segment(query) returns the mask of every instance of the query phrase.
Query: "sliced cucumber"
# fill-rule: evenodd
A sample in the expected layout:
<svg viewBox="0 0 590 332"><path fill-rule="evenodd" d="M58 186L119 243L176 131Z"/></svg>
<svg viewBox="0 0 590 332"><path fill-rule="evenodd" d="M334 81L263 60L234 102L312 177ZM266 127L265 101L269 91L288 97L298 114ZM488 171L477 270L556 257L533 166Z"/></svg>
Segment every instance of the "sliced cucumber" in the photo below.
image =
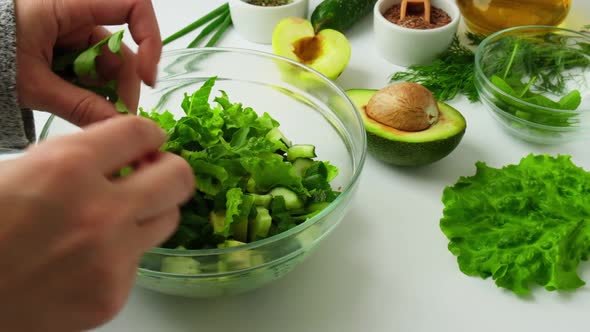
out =
<svg viewBox="0 0 590 332"><path fill-rule="evenodd" d="M267 195L251 194L254 198L254 204L257 206L261 207L268 208L272 199L272 196L268 194Z"/></svg>
<svg viewBox="0 0 590 332"><path fill-rule="evenodd" d="M189 257L177 256L179 257L166 257L162 259L161 264L161 272L167 273L184 274L199 274L199 262Z"/></svg>
<svg viewBox="0 0 590 332"><path fill-rule="evenodd" d="M227 240L217 245L218 248L228 248L240 246L245 244L244 242L233 240Z"/></svg>
<svg viewBox="0 0 590 332"><path fill-rule="evenodd" d="M309 159L317 157L317 156L315 152L315 146L310 144L297 144L299 145L294 145L290 147L287 151L287 160L292 162L299 158L309 158Z"/></svg>
<svg viewBox="0 0 590 332"><path fill-rule="evenodd" d="M254 179L253 178L249 178L246 185L246 191L250 193L256 193L256 183Z"/></svg>
<svg viewBox="0 0 590 332"><path fill-rule="evenodd" d="M242 250L226 254L221 256L221 258L218 262L218 268L219 272L224 272L233 270L238 269L246 269L252 266L257 264L261 264L261 258L257 255L251 255L251 252ZM239 241L231 240L226 240L225 242L218 244L218 248L229 248L241 246L247 244Z"/></svg>
<svg viewBox="0 0 590 332"><path fill-rule="evenodd" d="M279 142L283 143L286 147L286 148L290 148L292 146L292 142L286 138L282 132L276 127L272 129L266 134L266 139L274 143Z"/></svg>
<svg viewBox="0 0 590 332"><path fill-rule="evenodd" d="M282 187L276 187L271 190L269 194L273 197L282 196L285 202L285 206L288 210L299 209L304 207L304 203L302 199L294 192L286 188Z"/></svg>
<svg viewBox="0 0 590 332"><path fill-rule="evenodd" d="M271 217L268 209L261 207L256 207L257 212L256 217L249 222L248 231L248 240L251 242L267 237L269 232L270 227L272 223L272 217Z"/></svg>
<svg viewBox="0 0 590 332"><path fill-rule="evenodd" d="M318 202L316 203L312 203L304 209L304 213L301 214L294 217L296 221L302 222L314 216L331 204L327 202Z"/></svg>
<svg viewBox="0 0 590 332"><path fill-rule="evenodd" d="M246 242L247 240L249 223L247 218L243 218L245 219L238 221L240 222L235 222L231 224L231 228L233 236L236 240L242 242Z"/></svg>
<svg viewBox="0 0 590 332"><path fill-rule="evenodd" d="M209 220L213 228L215 234L222 234L225 227L226 219L226 215L225 211L211 211L209 215Z"/></svg>
<svg viewBox="0 0 590 332"><path fill-rule="evenodd" d="M310 206L306 207L306 209L308 212L309 213L323 210L324 209L332 203L326 202L316 202L308 205Z"/></svg>
<svg viewBox="0 0 590 332"><path fill-rule="evenodd" d="M292 162L293 166L293 167L297 176L302 177L304 176L307 169L312 165L314 161L312 159L308 158L299 158Z"/></svg>

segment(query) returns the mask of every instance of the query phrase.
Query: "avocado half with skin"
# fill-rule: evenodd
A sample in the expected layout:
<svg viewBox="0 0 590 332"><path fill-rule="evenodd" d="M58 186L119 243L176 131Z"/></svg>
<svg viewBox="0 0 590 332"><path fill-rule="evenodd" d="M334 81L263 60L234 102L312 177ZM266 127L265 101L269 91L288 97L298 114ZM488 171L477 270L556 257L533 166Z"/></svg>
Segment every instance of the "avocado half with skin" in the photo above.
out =
<svg viewBox="0 0 590 332"><path fill-rule="evenodd" d="M438 107L438 114L435 122L423 124L411 130L401 130L385 124L369 116L367 109L375 96L380 90L366 89L354 89L345 91L361 114L367 134L368 151L379 160L398 166L420 166L430 164L440 160L450 154L459 144L466 130L466 120L459 111L444 103L435 101Z"/></svg>

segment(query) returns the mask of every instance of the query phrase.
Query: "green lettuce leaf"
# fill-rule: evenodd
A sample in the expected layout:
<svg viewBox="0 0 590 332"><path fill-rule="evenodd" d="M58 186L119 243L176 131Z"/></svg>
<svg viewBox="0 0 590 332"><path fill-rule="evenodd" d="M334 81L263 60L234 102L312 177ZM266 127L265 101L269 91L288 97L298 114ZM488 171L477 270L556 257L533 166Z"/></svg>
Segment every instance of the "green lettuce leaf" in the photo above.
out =
<svg viewBox="0 0 590 332"><path fill-rule="evenodd" d="M440 228L450 241L448 248L457 257L460 270L467 275L494 279L497 286L508 289L517 294L529 294L531 285L539 285L550 291L576 289L586 284L577 273L579 262L587 260L590 253L590 173L575 165L568 156L528 155L517 165L510 165L497 170L480 161L476 165L477 170L474 176L460 178L456 184L445 189L443 195L444 215L440 222Z"/></svg>
<svg viewBox="0 0 590 332"><path fill-rule="evenodd" d="M210 109L210 106L208 102L213 87L217 78L216 77L212 77L207 80L204 83L201 87L190 96L186 94L181 106L187 116L198 116L209 113Z"/></svg>
<svg viewBox="0 0 590 332"><path fill-rule="evenodd" d="M159 113L155 111L148 113L144 111L140 107L139 114L140 116L152 119L154 121L164 130L168 132L173 129L177 122L174 117L173 114L168 111L162 112L164 113Z"/></svg>
<svg viewBox="0 0 590 332"><path fill-rule="evenodd" d="M112 34L111 36L105 38L86 50L79 54L73 63L74 71L78 77L89 77L94 79L98 78L96 67L96 58L102 54L102 47L106 44L111 52L120 56L123 56L120 49L124 31L122 30Z"/></svg>
<svg viewBox="0 0 590 332"><path fill-rule="evenodd" d="M232 224L241 222L247 219L251 211L254 204L254 200L253 196L245 195L240 188L232 188L227 191L226 196L226 220L223 231L222 235L226 237L230 235L231 227Z"/></svg>
<svg viewBox="0 0 590 332"><path fill-rule="evenodd" d="M287 162L279 155L271 153L262 153L256 156L247 156L240 159L241 165L251 174L252 178L255 182L257 191L262 192L268 192L273 188L279 186L288 188L299 194L306 193L301 181L301 178L297 176L291 163Z"/></svg>
<svg viewBox="0 0 590 332"><path fill-rule="evenodd" d="M337 166L329 164L331 163L327 161L323 161L324 166L327 168L327 181L330 182L339 175L339 170Z"/></svg>
<svg viewBox="0 0 590 332"><path fill-rule="evenodd" d="M104 83L98 82L98 77L96 60L102 53L102 48L106 45L109 52L124 57L121 48L124 30L111 34L87 49L81 51L80 50L63 52L57 51L54 55L52 66L52 70L59 76L65 80L81 88L86 89L106 98L113 103L117 112L127 114L129 111L123 100L119 98L117 91L118 87L118 83L115 79ZM95 81L93 84L87 84L88 80Z"/></svg>

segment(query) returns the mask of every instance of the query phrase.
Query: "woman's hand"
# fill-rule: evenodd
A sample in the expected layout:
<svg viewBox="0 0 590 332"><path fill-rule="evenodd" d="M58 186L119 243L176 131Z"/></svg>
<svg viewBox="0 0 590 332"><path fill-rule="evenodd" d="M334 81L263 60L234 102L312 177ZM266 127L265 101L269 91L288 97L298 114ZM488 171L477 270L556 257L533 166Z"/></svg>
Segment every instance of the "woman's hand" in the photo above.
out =
<svg viewBox="0 0 590 332"><path fill-rule="evenodd" d="M21 158L0 163L0 208L2 215L0 226L0 321L3 331L78 331L93 328L110 320L124 305L134 280L138 262L142 253L166 240L176 229L179 218L179 206L191 197L194 187L192 168L182 159L174 154L157 152L166 136L153 121L134 116L120 116L92 125L83 132L46 141L32 148ZM140 161L141 167L124 178L114 178L110 175L122 167Z"/></svg>
<svg viewBox="0 0 590 332"><path fill-rule="evenodd" d="M158 26L151 1L143 0L15 0L15 12L17 28L17 88L21 107L51 112L75 124L82 126L117 115L112 103L93 93L70 84L53 73L51 68L54 49L85 49L111 34L102 25L112 25L127 24L134 40L139 45L137 55L130 51L128 47L122 46L124 60L115 55L106 53L98 59L98 73L105 80L118 79L119 94L132 113L136 110L139 96L140 80L152 86L156 79L156 72L162 49L162 43Z"/></svg>

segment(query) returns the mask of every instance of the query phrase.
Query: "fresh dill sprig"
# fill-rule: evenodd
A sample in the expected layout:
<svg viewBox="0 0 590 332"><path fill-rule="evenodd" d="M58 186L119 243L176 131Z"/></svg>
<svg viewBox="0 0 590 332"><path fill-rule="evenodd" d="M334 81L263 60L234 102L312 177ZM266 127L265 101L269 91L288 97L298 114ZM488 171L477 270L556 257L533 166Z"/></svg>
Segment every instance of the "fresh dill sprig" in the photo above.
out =
<svg viewBox="0 0 590 332"><path fill-rule="evenodd" d="M459 37L456 34L449 48L430 64L410 66L407 71L394 73L390 80L391 82L400 81L405 81L419 83L431 91L437 100L442 101L446 101L454 99L459 94L465 94L471 102L475 102L479 100L479 96L474 84L474 65L475 55L471 50L461 44Z"/></svg>
<svg viewBox="0 0 590 332"><path fill-rule="evenodd" d="M478 46L486 37L485 35L473 33L474 32L466 32L465 34L466 38L467 38L472 46Z"/></svg>

